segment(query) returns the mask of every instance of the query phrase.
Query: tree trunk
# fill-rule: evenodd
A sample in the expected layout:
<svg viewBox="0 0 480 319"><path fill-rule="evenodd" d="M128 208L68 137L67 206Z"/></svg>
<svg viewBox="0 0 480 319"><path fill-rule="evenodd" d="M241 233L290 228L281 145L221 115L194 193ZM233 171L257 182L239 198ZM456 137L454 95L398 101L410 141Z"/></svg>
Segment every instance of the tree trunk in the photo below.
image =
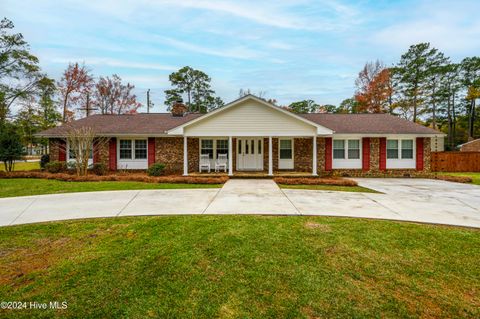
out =
<svg viewBox="0 0 480 319"><path fill-rule="evenodd" d="M448 129L448 142L450 150L453 150L452 128L452 123L451 104L451 100L450 96L448 96L447 105L447 111Z"/></svg>
<svg viewBox="0 0 480 319"><path fill-rule="evenodd" d="M64 123L68 122L66 120L67 108L67 104L68 94L66 94L64 98L63 105L63 123Z"/></svg>
<svg viewBox="0 0 480 319"><path fill-rule="evenodd" d="M475 113L475 99L473 98L471 102L469 116L469 121L468 140L473 140L474 136L474 131Z"/></svg>
<svg viewBox="0 0 480 319"><path fill-rule="evenodd" d="M436 129L436 106L435 89L435 81L432 86L432 128L435 129Z"/></svg>
<svg viewBox="0 0 480 319"><path fill-rule="evenodd" d="M453 146L455 146L456 142L456 118L455 101L455 96L456 92L454 90L452 97L452 119L453 123L452 128L452 134Z"/></svg>

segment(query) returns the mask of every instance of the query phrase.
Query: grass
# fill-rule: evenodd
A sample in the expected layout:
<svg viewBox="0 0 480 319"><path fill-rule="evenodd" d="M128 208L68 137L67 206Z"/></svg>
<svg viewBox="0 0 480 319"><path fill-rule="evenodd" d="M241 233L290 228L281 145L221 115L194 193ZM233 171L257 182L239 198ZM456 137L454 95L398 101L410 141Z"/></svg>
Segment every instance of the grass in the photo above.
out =
<svg viewBox="0 0 480 319"><path fill-rule="evenodd" d="M40 162L38 161L34 162L16 162L14 166L14 171L24 171L35 170L40 169ZM3 162L0 162L0 171L5 171L5 166L4 168Z"/></svg>
<svg viewBox="0 0 480 319"><path fill-rule="evenodd" d="M163 183L124 182L116 181L86 182L71 182L54 180L42 179L14 178L16 179L0 179L0 197L8 197L63 193L76 192L102 191L113 190L128 190L151 189L169 189L192 188L217 188L223 186L219 184L185 184Z"/></svg>
<svg viewBox="0 0 480 319"><path fill-rule="evenodd" d="M0 310L1 318L50 318L55 316L67 318L266 318L376 318L409 317L439 318L480 317L480 230L387 221L321 217L200 216L146 217L99 219L3 227L0 233L0 301L68 302L67 310Z"/></svg>
<svg viewBox="0 0 480 319"><path fill-rule="evenodd" d="M297 189L315 190L336 191L355 192L374 193L378 193L377 191L367 188L359 186L349 186L327 185L297 185L279 184L280 188Z"/></svg>
<svg viewBox="0 0 480 319"><path fill-rule="evenodd" d="M442 173L437 173L443 175L460 176L464 176L471 177L472 179L472 183L478 185L480 185L480 172L446 172L448 173L440 172Z"/></svg>

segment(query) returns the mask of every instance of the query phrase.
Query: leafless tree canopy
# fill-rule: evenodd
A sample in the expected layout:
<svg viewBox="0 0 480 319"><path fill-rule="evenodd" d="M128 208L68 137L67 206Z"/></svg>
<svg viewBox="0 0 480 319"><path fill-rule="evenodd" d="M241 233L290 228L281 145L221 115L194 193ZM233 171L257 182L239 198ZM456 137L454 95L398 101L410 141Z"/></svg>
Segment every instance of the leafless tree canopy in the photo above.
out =
<svg viewBox="0 0 480 319"><path fill-rule="evenodd" d="M88 162L91 154L94 154L108 145L110 138L98 136L93 128L84 126L79 128L69 128L66 138L65 137L66 142L63 147L65 152L70 152L70 154L73 158L76 172L78 176L83 176L87 175L89 166Z"/></svg>

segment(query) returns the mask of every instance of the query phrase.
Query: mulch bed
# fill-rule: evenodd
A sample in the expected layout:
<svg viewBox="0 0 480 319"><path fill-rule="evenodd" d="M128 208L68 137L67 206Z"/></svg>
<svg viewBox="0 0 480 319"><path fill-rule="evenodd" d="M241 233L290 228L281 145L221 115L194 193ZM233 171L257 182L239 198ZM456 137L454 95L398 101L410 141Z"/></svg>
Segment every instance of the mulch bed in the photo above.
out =
<svg viewBox="0 0 480 319"><path fill-rule="evenodd" d="M101 175L103 176L96 175L78 176L73 174L63 173L51 173L39 171L4 172L0 171L0 178L31 178L48 179L64 181L85 182L116 181L127 182L126 181L152 183L174 183L197 184L223 184L228 180L228 176L210 177L197 177L172 175L156 177L137 173L115 174Z"/></svg>

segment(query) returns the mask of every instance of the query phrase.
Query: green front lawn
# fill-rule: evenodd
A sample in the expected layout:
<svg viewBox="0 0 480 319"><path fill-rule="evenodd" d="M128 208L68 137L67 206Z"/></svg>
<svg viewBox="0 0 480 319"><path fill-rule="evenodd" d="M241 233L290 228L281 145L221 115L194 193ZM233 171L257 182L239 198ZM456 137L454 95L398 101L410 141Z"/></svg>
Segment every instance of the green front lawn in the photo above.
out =
<svg viewBox="0 0 480 319"><path fill-rule="evenodd" d="M19 162L15 163L14 167L14 171L23 171L36 170L40 169L40 162L38 161L36 162ZM0 171L5 171L4 163L2 162L0 162Z"/></svg>
<svg viewBox="0 0 480 319"><path fill-rule="evenodd" d="M159 216L86 220L4 227L0 230L0 301L67 301L67 310L0 310L2 318L50 318L56 315L68 318L355 318L415 317L436 318L480 317L480 230L396 222L324 217L200 216Z"/></svg>
<svg viewBox="0 0 480 319"><path fill-rule="evenodd" d="M63 193L76 192L102 191L113 190L129 190L152 189L167 189L190 188L217 188L223 186L219 184L184 184L162 183L125 182L113 181L89 182L72 182L43 179L24 179L0 179L0 197L9 197L35 195Z"/></svg>
<svg viewBox="0 0 480 319"><path fill-rule="evenodd" d="M472 179L472 183L478 185L480 185L480 172L446 172L448 173L440 172L437 173L443 175L460 176L464 176L471 177Z"/></svg>
<svg viewBox="0 0 480 319"><path fill-rule="evenodd" d="M373 193L378 193L377 191L367 188L359 186L348 186L326 185L295 185L279 184L280 188L297 189L315 190L336 191L356 192Z"/></svg>

